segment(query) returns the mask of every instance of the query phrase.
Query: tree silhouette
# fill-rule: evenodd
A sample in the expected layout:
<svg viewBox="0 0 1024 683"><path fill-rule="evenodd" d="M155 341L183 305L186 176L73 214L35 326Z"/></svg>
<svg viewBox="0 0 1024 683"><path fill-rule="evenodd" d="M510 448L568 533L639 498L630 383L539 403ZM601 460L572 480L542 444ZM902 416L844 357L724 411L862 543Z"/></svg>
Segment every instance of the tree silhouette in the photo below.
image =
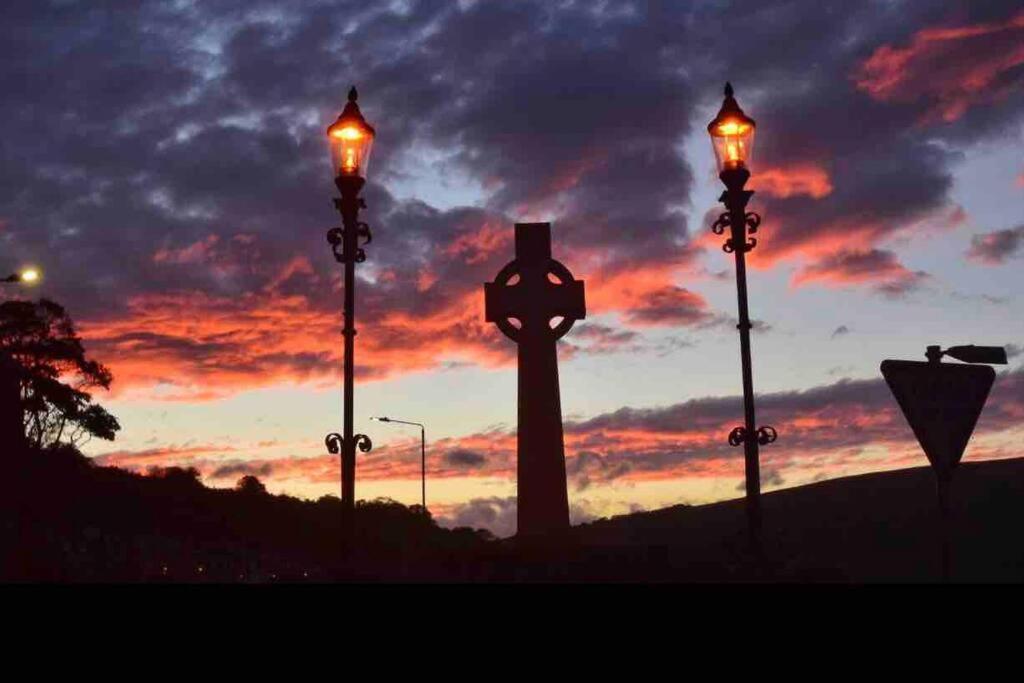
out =
<svg viewBox="0 0 1024 683"><path fill-rule="evenodd" d="M238 480L236 484L236 490L244 494L255 495L263 495L267 494L267 490L263 483L255 475L245 475Z"/></svg>
<svg viewBox="0 0 1024 683"><path fill-rule="evenodd" d="M189 490L202 488L200 472L194 467L167 466L169 467L153 466L148 468L147 472L147 476L152 478L161 479L178 488Z"/></svg>
<svg viewBox="0 0 1024 683"><path fill-rule="evenodd" d="M112 380L111 372L100 363L86 358L81 340L69 315L61 305L46 299L35 301L6 301L0 304L0 351L15 361L19 368L25 432L28 441L34 448L46 448L62 443L78 446L93 437L112 441L120 427L117 419L100 406L92 402L90 391L99 388L108 389Z"/></svg>

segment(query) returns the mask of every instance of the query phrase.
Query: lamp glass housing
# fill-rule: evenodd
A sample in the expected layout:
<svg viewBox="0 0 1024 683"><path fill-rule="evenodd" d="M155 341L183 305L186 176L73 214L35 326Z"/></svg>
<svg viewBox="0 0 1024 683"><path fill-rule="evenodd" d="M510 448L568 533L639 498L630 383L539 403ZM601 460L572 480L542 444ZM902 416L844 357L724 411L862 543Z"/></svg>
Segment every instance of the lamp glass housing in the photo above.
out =
<svg viewBox="0 0 1024 683"><path fill-rule="evenodd" d="M752 155L755 130L756 126L753 120L740 113L729 112L724 115L721 114L708 126L719 172L729 169L745 167L749 164Z"/></svg>
<svg viewBox="0 0 1024 683"><path fill-rule="evenodd" d="M328 133L333 169L336 176L359 176L366 180L368 164L374 138L374 130L359 118L348 118L343 116L330 126Z"/></svg>

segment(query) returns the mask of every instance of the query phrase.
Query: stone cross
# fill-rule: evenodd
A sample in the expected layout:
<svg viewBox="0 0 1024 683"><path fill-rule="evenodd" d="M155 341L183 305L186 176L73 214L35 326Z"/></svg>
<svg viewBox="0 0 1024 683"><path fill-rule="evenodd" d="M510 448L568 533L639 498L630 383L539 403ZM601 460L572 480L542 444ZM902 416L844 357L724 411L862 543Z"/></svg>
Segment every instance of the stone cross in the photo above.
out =
<svg viewBox="0 0 1024 683"><path fill-rule="evenodd" d="M585 318L584 282L575 279L564 265L551 257L550 223L515 224L515 258L500 271L493 282L485 284L486 321L495 323L502 332L518 345L517 516L518 535L533 536L569 529L569 517L563 433L557 361L556 341L569 331L576 320Z"/></svg>

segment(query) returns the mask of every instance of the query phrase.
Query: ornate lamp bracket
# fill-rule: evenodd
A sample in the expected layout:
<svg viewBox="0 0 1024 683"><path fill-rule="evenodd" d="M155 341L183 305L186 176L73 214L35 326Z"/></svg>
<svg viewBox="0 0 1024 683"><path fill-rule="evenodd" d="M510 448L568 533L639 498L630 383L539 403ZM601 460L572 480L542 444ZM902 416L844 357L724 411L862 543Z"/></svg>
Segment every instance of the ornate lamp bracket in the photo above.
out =
<svg viewBox="0 0 1024 683"><path fill-rule="evenodd" d="M326 235L327 241L331 247L336 261L344 264L350 256L344 251L345 241L345 227L334 227L327 231ZM355 263L363 263L366 259L366 253L362 247L372 242L372 233L367 223L359 221L356 225L356 248L351 256Z"/></svg>
<svg viewBox="0 0 1024 683"><path fill-rule="evenodd" d="M767 445L777 440L777 432L772 426L761 426L753 435L759 445ZM746 428L743 426L738 426L731 431L728 437L729 444L734 447L742 445L746 442L748 437Z"/></svg>
<svg viewBox="0 0 1024 683"><path fill-rule="evenodd" d="M726 228L732 228L732 212L722 212L711 227L714 234L719 235L724 234ZM745 228L747 236L756 233L761 222L761 216L754 212L746 212L743 214L744 222L743 228ZM733 237L727 238L722 248L725 253L733 253L737 248L734 240L737 232L733 230ZM743 246L743 251L748 252L754 249L757 244L757 239L752 237L747 237Z"/></svg>

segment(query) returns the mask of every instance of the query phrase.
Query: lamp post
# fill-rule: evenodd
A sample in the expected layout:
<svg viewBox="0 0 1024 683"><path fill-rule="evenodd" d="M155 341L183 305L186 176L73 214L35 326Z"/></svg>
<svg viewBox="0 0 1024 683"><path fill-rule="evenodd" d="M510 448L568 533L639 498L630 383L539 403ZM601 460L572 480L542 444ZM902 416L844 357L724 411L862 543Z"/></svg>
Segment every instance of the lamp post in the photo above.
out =
<svg viewBox="0 0 1024 683"><path fill-rule="evenodd" d="M756 246L758 240L747 236L756 233L761 220L758 214L746 211L747 204L754 191L743 189L750 175L747 165L751 155L755 126L754 120L746 116L734 98L731 84L726 83L723 104L717 115L708 125L721 181L727 187L719 199L727 210L718 217L711 229L720 236L729 227L730 233L723 246L723 251L735 254L738 305L744 410L744 424L733 429L727 438L731 446L744 446L746 509L750 545L757 558L762 554L759 458L759 446L774 442L777 437L776 430L769 426L756 427L752 374L745 254Z"/></svg>
<svg viewBox="0 0 1024 683"><path fill-rule="evenodd" d="M334 205L341 215L343 225L329 230L326 235L336 260L344 265L344 309L343 434L331 433L324 440L329 453L341 455L341 495L343 507L347 512L353 511L355 503L354 488L356 448L365 453L371 450L372 442L365 434L353 434L353 400L354 340L356 333L354 322L354 264L363 262L366 257L363 247L371 241L369 226L359 220L359 210L366 206L359 194L366 181L366 171L375 131L364 119L357 104L357 91L353 86L348 95L348 102L336 121L327 129L336 186L341 196L334 199Z"/></svg>
<svg viewBox="0 0 1024 683"><path fill-rule="evenodd" d="M425 491L426 472L425 455L425 426L421 423L396 419L383 416L381 417L372 417L369 419L387 423L403 424L420 427L421 433L421 481L422 507L425 515L427 513Z"/></svg>

